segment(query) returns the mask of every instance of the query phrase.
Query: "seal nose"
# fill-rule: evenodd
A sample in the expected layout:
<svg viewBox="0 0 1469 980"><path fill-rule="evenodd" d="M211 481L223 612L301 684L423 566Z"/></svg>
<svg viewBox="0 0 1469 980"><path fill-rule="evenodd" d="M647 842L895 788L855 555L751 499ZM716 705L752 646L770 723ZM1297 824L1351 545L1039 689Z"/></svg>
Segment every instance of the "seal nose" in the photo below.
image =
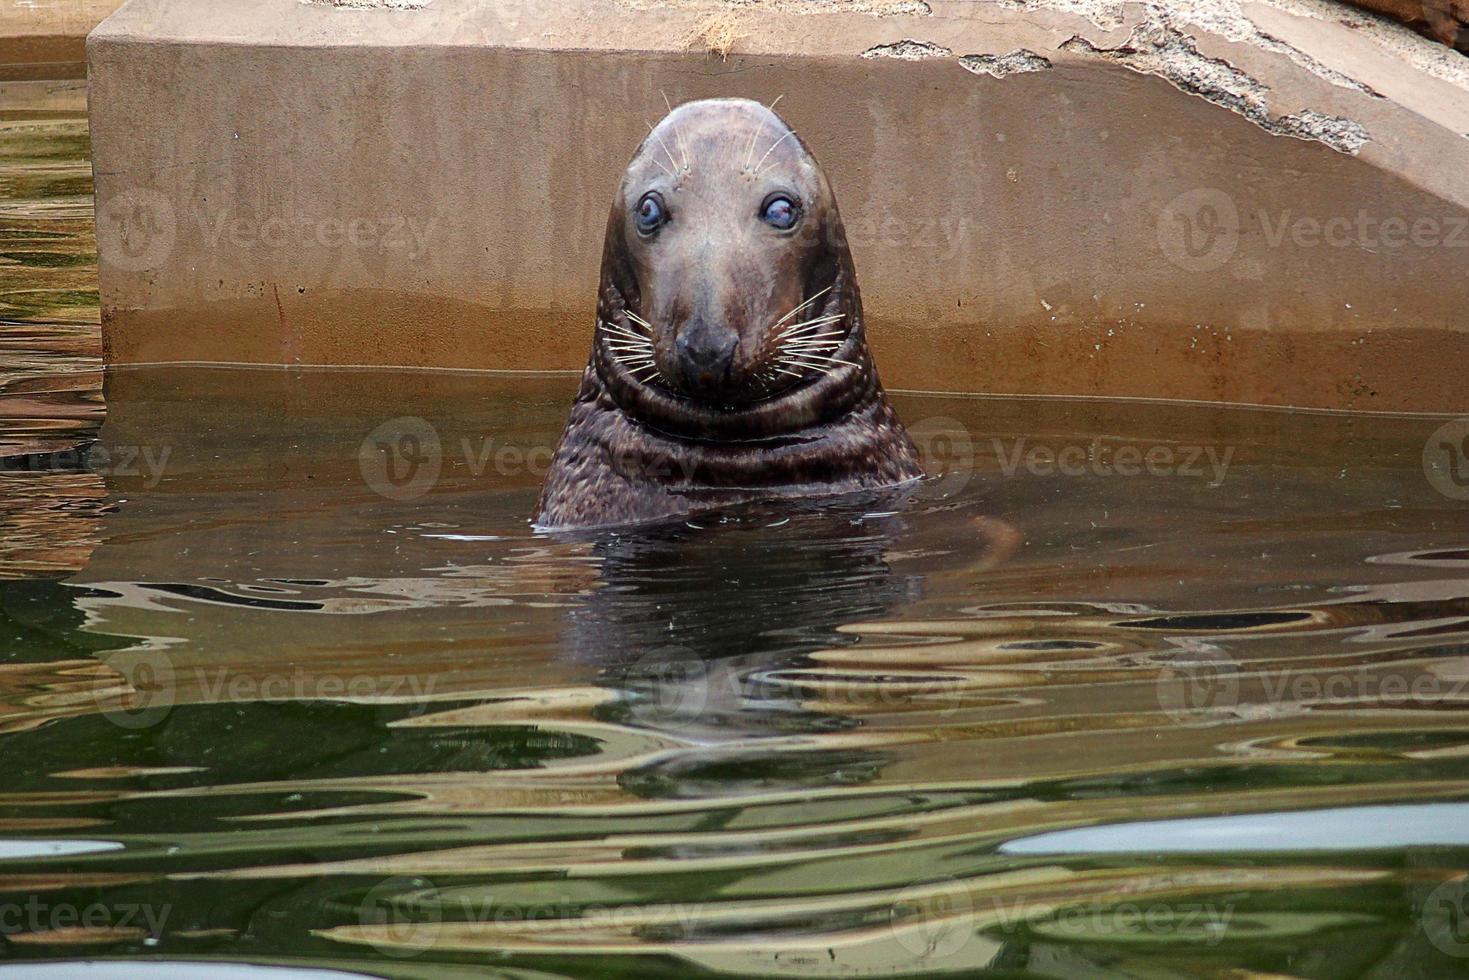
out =
<svg viewBox="0 0 1469 980"><path fill-rule="evenodd" d="M675 343L675 349L680 360L686 382L691 389L721 389L728 379L739 337L733 330L711 326L701 320L688 325L680 334Z"/></svg>

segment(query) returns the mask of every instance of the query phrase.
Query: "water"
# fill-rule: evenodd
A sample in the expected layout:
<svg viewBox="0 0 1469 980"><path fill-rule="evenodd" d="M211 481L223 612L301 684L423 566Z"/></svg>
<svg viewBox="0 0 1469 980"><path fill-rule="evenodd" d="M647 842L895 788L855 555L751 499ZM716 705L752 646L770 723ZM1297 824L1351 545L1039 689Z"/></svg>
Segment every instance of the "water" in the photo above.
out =
<svg viewBox="0 0 1469 980"><path fill-rule="evenodd" d="M105 423L86 283L90 242L74 222L73 183L4 202L0 376L0 540L0 955L24 976L128 976L142 957L159 977L223 975L225 963L389 977L851 976L1430 977L1469 974L1469 688L1466 506L1434 463L1440 420L1163 405L897 396L936 474L911 492L736 512L615 534L542 536L525 523L574 381L376 372L121 370L105 378ZM76 122L9 119L2 142L6 173L77 169Z"/></svg>

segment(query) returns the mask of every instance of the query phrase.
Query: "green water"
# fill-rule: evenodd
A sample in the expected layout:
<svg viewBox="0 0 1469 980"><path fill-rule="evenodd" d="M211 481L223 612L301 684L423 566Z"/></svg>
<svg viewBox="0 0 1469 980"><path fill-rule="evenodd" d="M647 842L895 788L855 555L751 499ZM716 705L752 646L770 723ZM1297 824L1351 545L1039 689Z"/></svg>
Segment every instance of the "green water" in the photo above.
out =
<svg viewBox="0 0 1469 980"><path fill-rule="evenodd" d="M575 380L335 372L131 370L100 377L88 237L73 196L86 152L76 119L7 118L0 136L0 236L14 244L0 264L0 974L101 975L223 976L226 962L386 977L993 976L1084 977L1433 977L1469 974L1469 529L1439 420L1158 405L898 396L935 476L908 493L728 514L602 536L541 536L525 523Z"/></svg>

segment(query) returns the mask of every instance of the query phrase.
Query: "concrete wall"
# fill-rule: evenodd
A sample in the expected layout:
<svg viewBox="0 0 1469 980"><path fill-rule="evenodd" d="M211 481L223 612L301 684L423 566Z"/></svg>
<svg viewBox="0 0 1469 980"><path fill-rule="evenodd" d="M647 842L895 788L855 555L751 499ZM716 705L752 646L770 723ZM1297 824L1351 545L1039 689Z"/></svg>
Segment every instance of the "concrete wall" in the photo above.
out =
<svg viewBox="0 0 1469 980"><path fill-rule="evenodd" d="M1346 23L1305 2L1152 6L1059 0L983 3L774 0L757 12L716 2L435 0L416 8L337 7L327 0L133 0L92 34L88 51L106 356L115 363L188 361L574 370L586 361L605 213L624 164L665 104L720 94L774 100L827 167L849 229L880 365L890 386L926 390L1169 397L1381 410L1462 411L1469 327L1469 60L1394 26Z"/></svg>
<svg viewBox="0 0 1469 980"><path fill-rule="evenodd" d="M120 7L124 0L0 0L0 81L57 80L85 77L84 44L87 34L101 21Z"/></svg>

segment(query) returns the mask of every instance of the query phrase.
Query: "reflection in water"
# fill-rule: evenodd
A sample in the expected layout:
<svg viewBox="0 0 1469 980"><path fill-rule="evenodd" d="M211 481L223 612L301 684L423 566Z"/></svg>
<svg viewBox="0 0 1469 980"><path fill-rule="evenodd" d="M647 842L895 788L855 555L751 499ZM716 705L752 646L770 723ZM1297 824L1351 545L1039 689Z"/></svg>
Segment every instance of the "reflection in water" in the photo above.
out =
<svg viewBox="0 0 1469 980"><path fill-rule="evenodd" d="M227 961L393 977L718 976L1446 976L1469 965L1465 758L1469 755L1469 552L1462 503L1437 495L1423 473L1423 444L1440 420L1002 399L897 399L942 475L897 497L822 501L591 536L536 536L525 525L570 381L370 373L122 371L107 377L107 423L86 352L90 248L75 180L83 130L54 121L0 142L42 205L6 206L0 220L31 286L0 293L1 317L28 323L27 360L0 350L0 522L0 749L0 957L63 962L150 959L149 971L193 975ZM1194 455L1229 466L1189 470Z"/></svg>
<svg viewBox="0 0 1469 980"><path fill-rule="evenodd" d="M1241 967L1296 976L1389 975L1459 963L1451 912L1466 853L1461 837L1431 824L1457 820L1465 786L1468 591L1457 510L1424 481L1418 459L1427 421L977 400L906 399L901 410L944 431L961 468L898 497L823 501L589 536L537 536L524 523L540 476L531 466L477 464L487 439L519 460L554 439L563 408L559 381L174 371L112 377L103 447L168 447L164 473L107 474L99 545L67 583L19 582L0 591L20 651L4 672L3 740L18 765L0 798L4 837L33 849L0 857L0 887L57 903L103 902L107 928L64 931L43 920L15 950L255 959L405 976L491 963L550 975L814 975L966 973L1211 975ZM1038 432L1050 443L1204 441L1237 448L1228 481L1004 472L1008 445ZM379 492L382 468L363 462L386 403L432 429L439 476L411 500ZM113 921L134 904L171 910L158 932ZM45 850L102 841L113 850Z"/></svg>
<svg viewBox="0 0 1469 980"><path fill-rule="evenodd" d="M675 732L704 746L731 742L748 743L743 751L763 756L766 749L755 737L829 732L857 727L857 720L807 707L826 680L810 669L814 652L855 641L838 630L857 619L878 619L921 596L923 578L908 559L887 554L909 532L902 515L911 503L909 490L780 508L753 508L593 538L599 573L596 586L570 610L560 642L566 654L599 668L606 684L632 696L603 707L603 714L625 723ZM1015 532L995 519L955 520L957 558L978 569L995 563L1014 546ZM859 771L876 771L873 762L858 765L859 752L828 761L803 762L801 778L853 779ZM888 691L944 684L941 676L895 672L883 679ZM721 785L738 790L726 777Z"/></svg>

